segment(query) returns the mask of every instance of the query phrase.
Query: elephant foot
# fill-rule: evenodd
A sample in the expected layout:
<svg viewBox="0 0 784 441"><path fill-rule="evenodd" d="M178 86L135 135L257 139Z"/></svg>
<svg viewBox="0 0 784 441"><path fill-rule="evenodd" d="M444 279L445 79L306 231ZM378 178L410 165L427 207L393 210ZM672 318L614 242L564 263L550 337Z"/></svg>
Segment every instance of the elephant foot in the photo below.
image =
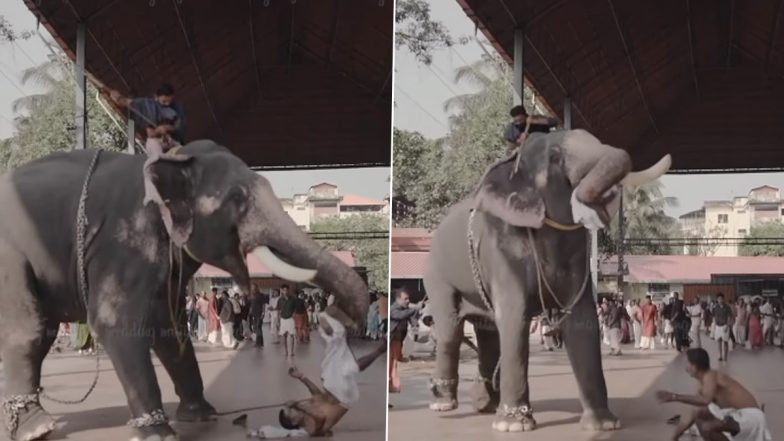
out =
<svg viewBox="0 0 784 441"><path fill-rule="evenodd" d="M457 391L458 379L452 379L434 378L430 380L430 388L436 400L429 405L430 409L436 411L441 412L453 410L458 407L457 398Z"/></svg>
<svg viewBox="0 0 784 441"><path fill-rule="evenodd" d="M193 402L181 402L176 412L176 420L183 422L199 422L210 421L217 412L215 408L203 398Z"/></svg>
<svg viewBox="0 0 784 441"><path fill-rule="evenodd" d="M457 409L458 405L457 400L453 398L442 397L433 402L430 403L429 408L434 411L439 412L445 412Z"/></svg>
<svg viewBox="0 0 784 441"><path fill-rule="evenodd" d="M3 409L5 416L6 428L12 441L29 441L45 439L55 428L55 422L52 417L43 410L38 401L38 396L34 394L29 395L21 395L12 397L3 402Z"/></svg>
<svg viewBox="0 0 784 441"><path fill-rule="evenodd" d="M621 429L621 424L618 418L608 410L604 410L596 411L585 411L580 422L584 430L599 431L609 431Z"/></svg>
<svg viewBox="0 0 784 441"><path fill-rule="evenodd" d="M532 409L527 406L509 406L505 405L496 412L498 416L492 425L493 430L501 432L514 432L533 431L536 427L536 422L533 416Z"/></svg>
<svg viewBox="0 0 784 441"><path fill-rule="evenodd" d="M478 413L492 413L496 411L498 407L500 399L499 393L493 389L491 382L484 379L478 379L474 385L473 390L473 406Z"/></svg>
<svg viewBox="0 0 784 441"><path fill-rule="evenodd" d="M133 428L133 434L129 441L178 441L178 437L172 428L167 423L162 425L158 425L138 428Z"/></svg>

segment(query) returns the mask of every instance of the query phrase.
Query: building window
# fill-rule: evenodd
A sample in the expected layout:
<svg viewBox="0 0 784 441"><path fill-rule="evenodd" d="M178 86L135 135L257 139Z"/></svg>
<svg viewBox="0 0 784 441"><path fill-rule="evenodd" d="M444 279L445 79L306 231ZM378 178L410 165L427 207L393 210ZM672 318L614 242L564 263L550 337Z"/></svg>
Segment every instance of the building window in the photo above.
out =
<svg viewBox="0 0 784 441"><path fill-rule="evenodd" d="M739 229L738 232L739 235L743 235L747 234L747 230L745 229Z"/></svg>
<svg viewBox="0 0 784 441"><path fill-rule="evenodd" d="M718 223L721 224L727 224L728 222L728 214L718 214Z"/></svg>

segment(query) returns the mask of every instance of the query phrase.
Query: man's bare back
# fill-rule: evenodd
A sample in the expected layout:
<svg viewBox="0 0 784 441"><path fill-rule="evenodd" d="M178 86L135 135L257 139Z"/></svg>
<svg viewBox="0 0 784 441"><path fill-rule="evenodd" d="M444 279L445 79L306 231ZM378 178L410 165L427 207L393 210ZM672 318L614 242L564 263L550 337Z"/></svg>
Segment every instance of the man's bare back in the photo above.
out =
<svg viewBox="0 0 784 441"><path fill-rule="evenodd" d="M708 370L700 381L700 395L707 397L713 396L712 401L721 408L730 408L739 409L760 407L754 397L747 389L734 379L725 373L713 370Z"/></svg>

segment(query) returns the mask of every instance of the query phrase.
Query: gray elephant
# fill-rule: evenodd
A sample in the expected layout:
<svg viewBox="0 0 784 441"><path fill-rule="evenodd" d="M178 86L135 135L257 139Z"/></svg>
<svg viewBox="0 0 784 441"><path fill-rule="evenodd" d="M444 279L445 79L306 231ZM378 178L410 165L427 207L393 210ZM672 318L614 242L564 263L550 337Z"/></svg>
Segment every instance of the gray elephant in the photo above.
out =
<svg viewBox="0 0 784 441"><path fill-rule="evenodd" d="M620 183L638 185L656 178L669 168L669 155L648 170L630 173L631 160L625 151L602 144L585 130L571 130L545 134L531 133L523 148L488 167L473 196L451 208L434 233L424 283L431 304L438 343L436 366L430 386L436 398L430 407L434 411L448 411L457 407L459 348L465 319L474 324L479 352L479 377L474 389L474 405L479 412L497 412L492 428L498 431L522 431L536 428L527 387L530 320L543 311L543 307L570 310L561 326L569 358L575 372L584 411L582 422L585 427L597 430L612 430L621 426L609 409L599 343L599 328L590 280L587 230L573 220L573 198L597 213L606 226L618 208ZM498 394L495 383L499 376L501 381Z"/></svg>
<svg viewBox="0 0 784 441"><path fill-rule="evenodd" d="M296 282L311 279L336 294L342 322L352 327L361 322L368 308L368 289L356 272L310 239L284 212L268 181L251 170L229 150L210 141L196 141L174 153L155 158L89 150L55 154L16 169L0 177L0 348L6 376L3 409L12 440L40 439L53 430L53 419L40 407L39 396L42 363L56 336L59 323L87 320L97 341L103 345L123 386L129 406L134 440L172 440L177 438L162 410L161 396L149 349L153 350L171 377L180 401L176 416L181 421L204 421L216 411L204 398L202 377L185 326L184 302L185 286L203 262L228 271L240 287L248 289L249 277L245 256L254 251L273 273ZM88 287L86 305L80 289L82 273ZM78 221L82 196L86 223ZM84 242L78 239L79 226L85 226ZM81 244L84 248L84 264L79 264Z"/></svg>

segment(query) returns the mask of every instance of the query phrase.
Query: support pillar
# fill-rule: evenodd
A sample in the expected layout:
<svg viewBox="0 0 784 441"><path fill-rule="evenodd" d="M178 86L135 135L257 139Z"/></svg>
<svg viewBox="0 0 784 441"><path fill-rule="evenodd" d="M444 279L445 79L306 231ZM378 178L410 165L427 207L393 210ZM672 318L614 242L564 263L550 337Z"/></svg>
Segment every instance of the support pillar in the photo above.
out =
<svg viewBox="0 0 784 441"><path fill-rule="evenodd" d="M514 104L515 106L523 104L524 89L523 54L524 31L521 27L514 30L514 49L513 72L513 85L515 94L514 99Z"/></svg>
<svg viewBox="0 0 784 441"><path fill-rule="evenodd" d="M617 249L618 261L618 276L617 280L618 286L617 290L621 293L623 292L624 276L624 249L625 225L623 202L624 202L623 191L621 188L619 214L619 233Z"/></svg>
<svg viewBox="0 0 784 441"><path fill-rule="evenodd" d="M135 123L132 118L128 117L127 130L127 147L126 152L131 155L135 154Z"/></svg>
<svg viewBox="0 0 784 441"><path fill-rule="evenodd" d="M78 24L77 29L76 60L75 67L75 78L76 80L75 93L75 149L85 149L87 136L86 131L86 92L85 57L86 35L86 24L82 22Z"/></svg>

